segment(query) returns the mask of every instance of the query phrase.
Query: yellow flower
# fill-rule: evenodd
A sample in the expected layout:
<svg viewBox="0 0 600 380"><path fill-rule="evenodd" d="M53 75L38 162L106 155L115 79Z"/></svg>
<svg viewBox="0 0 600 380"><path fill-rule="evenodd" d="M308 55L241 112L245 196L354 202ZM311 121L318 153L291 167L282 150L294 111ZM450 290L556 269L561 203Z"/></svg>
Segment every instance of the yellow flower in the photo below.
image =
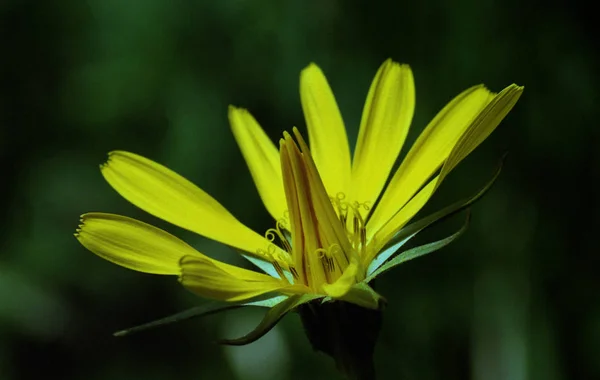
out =
<svg viewBox="0 0 600 380"><path fill-rule="evenodd" d="M101 257L128 268L147 273L177 275L185 287L204 297L231 302L253 302L258 296L277 295L268 306L280 305L280 314L292 309L300 303L319 298L338 299L369 308L379 308L380 297L367 285L373 277L392 266L388 261L403 243L433 221L472 202L473 198L411 229L406 225L425 204L449 172L493 131L518 100L523 88L512 84L496 95L481 85L469 88L450 101L426 127L388 182L394 164L406 138L414 112L415 96L413 76L409 67L387 60L379 69L370 88L365 104L354 154L351 158L345 127L333 94L321 70L313 63L302 71L300 81L301 101L307 123L310 148L295 127L292 135L285 131L277 149L247 110L230 107L229 118L233 133L247 163L263 203L275 221L275 226L264 235L254 232L239 221L212 197L181 176L155 162L132 153L120 151L111 152L101 171L108 183L127 200L144 210L166 221L234 248L262 269L265 273L239 268L208 257L167 232L128 217L99 213L84 214L76 236L84 246ZM439 242L393 263L397 263L442 247L453 239Z"/></svg>

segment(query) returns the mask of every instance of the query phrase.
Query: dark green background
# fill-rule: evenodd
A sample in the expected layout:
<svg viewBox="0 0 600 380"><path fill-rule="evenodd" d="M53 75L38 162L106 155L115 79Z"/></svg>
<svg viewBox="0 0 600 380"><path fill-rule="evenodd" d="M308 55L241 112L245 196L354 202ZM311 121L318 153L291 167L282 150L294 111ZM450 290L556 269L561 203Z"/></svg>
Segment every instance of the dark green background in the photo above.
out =
<svg viewBox="0 0 600 380"><path fill-rule="evenodd" d="M214 340L244 334L260 320L261 310L244 310L174 325L126 338L113 338L110 333L204 303L179 286L175 278L134 273L100 259L81 247L72 236L80 214L91 211L122 213L166 228L209 255L235 263L243 262L229 249L163 223L128 204L105 183L98 169L109 150L122 149L145 155L185 175L228 207L239 219L261 232L272 226L229 129L226 115L228 103L249 108L274 139L294 125L305 128L298 94L298 72L312 60L324 69L336 94L353 142L368 86L379 65L388 57L411 64L416 78L417 106L410 142L443 105L466 87L483 82L496 92L513 81L526 87L523 97L498 130L455 171L433 199L430 210L470 194L488 179L503 152L510 152L502 174L492 191L474 207L471 229L454 246L397 268L380 279L378 289L389 301L375 363L381 379L567 380L600 378L600 316L597 237L598 205L595 183L600 163L597 108L599 92L597 47L594 42L595 22L585 20L590 10L578 2L518 1L269 1L101 0L27 1L0 1L0 153L2 171L0 277L0 380L51 378L70 379L337 379L332 361L311 351L297 316L291 315L260 341L243 348L217 346ZM457 217L417 238L418 243L443 236L461 225Z"/></svg>

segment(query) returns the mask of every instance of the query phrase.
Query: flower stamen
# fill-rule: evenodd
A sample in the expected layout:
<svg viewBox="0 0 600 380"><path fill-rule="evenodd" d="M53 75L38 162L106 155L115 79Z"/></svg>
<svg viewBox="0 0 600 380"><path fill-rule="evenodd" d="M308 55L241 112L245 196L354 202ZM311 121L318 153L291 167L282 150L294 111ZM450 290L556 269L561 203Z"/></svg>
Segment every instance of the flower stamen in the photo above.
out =
<svg viewBox="0 0 600 380"><path fill-rule="evenodd" d="M346 198L345 194L340 192L334 197L329 197L337 213L339 221L346 230L348 238L353 248L362 256L363 251L366 249L366 224L365 217L371 209L367 202L353 202L351 203L345 200ZM343 252L347 262L349 262L347 254Z"/></svg>

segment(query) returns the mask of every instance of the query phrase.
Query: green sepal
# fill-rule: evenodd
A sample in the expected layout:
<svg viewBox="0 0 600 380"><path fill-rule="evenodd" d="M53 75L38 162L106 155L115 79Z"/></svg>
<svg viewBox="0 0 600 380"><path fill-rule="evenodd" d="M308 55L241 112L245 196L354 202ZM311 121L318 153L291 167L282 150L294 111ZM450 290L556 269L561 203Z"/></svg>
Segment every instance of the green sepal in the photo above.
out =
<svg viewBox="0 0 600 380"><path fill-rule="evenodd" d="M275 269L273 263L251 256L240 252L240 255L252 263L259 268L264 272L274 278L281 279L280 275ZM291 272L283 269L283 273L288 282L292 283L294 282L294 278Z"/></svg>
<svg viewBox="0 0 600 380"><path fill-rule="evenodd" d="M352 286L346 295L335 300L343 301L354 304L361 307L373 310L382 310L385 306L387 302L384 297L378 294L371 286L366 283L369 281L364 281Z"/></svg>
<svg viewBox="0 0 600 380"><path fill-rule="evenodd" d="M367 272L367 276L371 276L380 266L396 253L399 249L403 245L424 229L457 213L468 207L481 198L492 186L498 177L501 171L503 162L506 156L506 153L501 159L499 164L492 178L476 193L470 197L458 201L436 212L406 226L399 231L384 247L379 255L375 257L369 265Z"/></svg>
<svg viewBox="0 0 600 380"><path fill-rule="evenodd" d="M371 281L381 274L391 269L396 266L413 259L436 251L444 247L452 242L462 235L466 230L468 226L470 218L470 213L467 211L467 217L461 229L453 234L443 239L417 247L408 250L398 255L381 266L364 281L369 282Z"/></svg>
<svg viewBox="0 0 600 380"><path fill-rule="evenodd" d="M262 320L256 328L244 336L236 339L222 339L217 342L221 344L239 346L251 343L259 339L267 333L289 312L301 305L309 302L318 298L322 298L322 296L309 294L303 295L294 295L289 297L268 310Z"/></svg>
<svg viewBox="0 0 600 380"><path fill-rule="evenodd" d="M272 277L276 278L280 278L279 274L277 272L272 264L273 263L242 253L239 254L246 259L266 273Z"/></svg>
<svg viewBox="0 0 600 380"><path fill-rule="evenodd" d="M119 331L114 333L113 336L119 337L147 330L158 327L175 323L194 318L202 317L247 306L273 307L287 298L286 296L276 296L274 297L258 299L254 301L235 302L213 301L157 320L133 327Z"/></svg>
<svg viewBox="0 0 600 380"><path fill-rule="evenodd" d="M264 299L258 299L254 301L246 301L243 306L254 306L271 308L287 299L289 297L287 296L280 295L278 296L274 296Z"/></svg>

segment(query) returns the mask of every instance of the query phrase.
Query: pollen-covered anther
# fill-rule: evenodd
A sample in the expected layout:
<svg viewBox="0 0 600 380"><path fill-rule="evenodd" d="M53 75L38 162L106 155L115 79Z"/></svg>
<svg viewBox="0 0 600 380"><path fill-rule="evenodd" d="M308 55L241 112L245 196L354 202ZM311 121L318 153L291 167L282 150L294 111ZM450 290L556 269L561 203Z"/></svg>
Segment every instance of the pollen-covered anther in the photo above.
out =
<svg viewBox="0 0 600 380"><path fill-rule="evenodd" d="M274 268L280 277L282 279L288 282L289 283L286 276L285 275L280 263L276 261L273 261L272 264Z"/></svg>
<svg viewBox="0 0 600 380"><path fill-rule="evenodd" d="M326 249L322 248L318 249L317 249L315 253L316 253L318 257L321 261L324 268L326 272L330 274L334 272L335 270L335 262L332 256L328 253Z"/></svg>
<svg viewBox="0 0 600 380"><path fill-rule="evenodd" d="M294 274L295 270L291 266L289 258L285 257L278 252L276 247L273 243L269 243L266 249L259 249L256 251L259 256L268 258L269 261L275 270L281 278L289 283L288 278L285 274L285 270L288 270L297 280L297 275Z"/></svg>
<svg viewBox="0 0 600 380"><path fill-rule="evenodd" d="M346 254L338 244L333 244L326 249L321 247L314 252L319 259L323 267L327 282L332 283L336 281L343 272L349 263Z"/></svg>
<svg viewBox="0 0 600 380"><path fill-rule="evenodd" d="M294 266L290 266L289 268L290 272L295 280L299 280L299 275L295 267Z"/></svg>

